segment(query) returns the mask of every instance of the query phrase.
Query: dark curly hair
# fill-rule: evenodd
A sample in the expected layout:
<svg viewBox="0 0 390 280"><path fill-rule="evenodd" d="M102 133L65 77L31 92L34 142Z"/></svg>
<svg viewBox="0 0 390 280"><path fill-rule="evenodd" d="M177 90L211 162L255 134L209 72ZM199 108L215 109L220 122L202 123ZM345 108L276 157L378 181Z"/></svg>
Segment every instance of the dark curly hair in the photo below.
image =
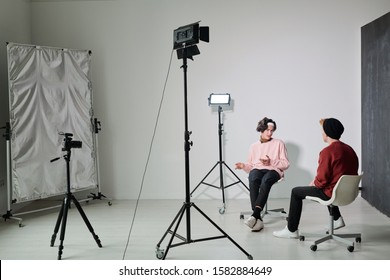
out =
<svg viewBox="0 0 390 280"><path fill-rule="evenodd" d="M259 121L257 126L256 131L260 132L264 132L267 128L268 130L268 123L272 123L274 126L274 130L272 131L275 131L277 127L276 124L276 122L269 118L265 117L263 119Z"/></svg>

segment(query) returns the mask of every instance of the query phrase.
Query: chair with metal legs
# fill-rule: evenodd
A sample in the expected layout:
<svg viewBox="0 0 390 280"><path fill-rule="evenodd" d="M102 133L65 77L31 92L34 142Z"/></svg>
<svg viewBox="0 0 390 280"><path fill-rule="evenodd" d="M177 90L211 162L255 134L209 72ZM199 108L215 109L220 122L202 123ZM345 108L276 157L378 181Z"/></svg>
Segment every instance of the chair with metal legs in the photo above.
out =
<svg viewBox="0 0 390 280"><path fill-rule="evenodd" d="M300 240L304 241L306 236L320 236L321 238L317 240L312 244L310 248L313 252L317 250L317 245L331 239L335 240L342 243L346 244L348 251L353 252L355 243L345 238L354 238L357 243L361 242L361 233L338 234L334 233L334 221L333 210L332 212L334 206L343 206L347 205L351 203L355 200L358 195L359 191L359 185L362 175L362 174L359 175L344 175L340 177L333 190L332 196L330 200L325 201L317 197L307 196L306 195L305 199L311 200L319 203L325 206L331 206L330 217L330 223L329 230L324 234L312 234L304 233L300 234Z"/></svg>
<svg viewBox="0 0 390 280"><path fill-rule="evenodd" d="M265 215L271 215L280 217L287 218L287 214L284 208L268 209L268 200L263 210L261 213L261 218L263 219ZM245 215L250 215L254 212L252 211L242 211L244 212L240 212L240 219L244 219ZM278 180L274 185L284 180L284 178L282 178Z"/></svg>

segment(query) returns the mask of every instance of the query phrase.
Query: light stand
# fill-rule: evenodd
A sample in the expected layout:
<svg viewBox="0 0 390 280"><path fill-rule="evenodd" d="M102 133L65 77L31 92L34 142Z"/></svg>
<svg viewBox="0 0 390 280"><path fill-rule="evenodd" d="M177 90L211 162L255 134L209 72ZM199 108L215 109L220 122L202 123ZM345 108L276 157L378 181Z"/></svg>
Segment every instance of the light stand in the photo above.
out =
<svg viewBox="0 0 390 280"><path fill-rule="evenodd" d="M226 163L223 159L222 144L223 125L221 121L222 103L213 103L213 99L217 100L221 100L220 96L223 94L211 94L209 98L209 105L218 105L218 124L219 146L219 160L211 169L195 188L191 193L191 196L202 183L208 186L221 189L222 193L223 205L219 210L219 214L224 214L225 210L225 189L234 185L241 183L249 192L249 189L242 181ZM205 182L206 178L210 175L217 166L219 166L219 175L220 183L219 187L215 185ZM225 166L230 172L230 173L234 175L237 181L226 186L224 185L223 166ZM227 101L223 105L230 105L230 94L227 98L223 98ZM217 96L217 98L213 97Z"/></svg>
<svg viewBox="0 0 390 280"><path fill-rule="evenodd" d="M88 219L80 204L70 190L70 168L69 164L71 155L71 148L81 148L81 142L77 141L71 141L72 134L68 133L65 133L64 148L61 150L66 151L66 154L63 156L66 162L67 186L67 191L62 204L54 230L51 240L50 246L53 247L60 226L61 224L60 241L58 256L58 260L61 260L64 247L63 245L65 234L68 213L68 209L70 208L72 202L74 203L81 216L96 242L98 247L102 247L101 242L99 238L95 233L93 228ZM50 161L52 162L57 160L60 158L56 158Z"/></svg>
<svg viewBox="0 0 390 280"><path fill-rule="evenodd" d="M87 197L93 200L99 199L99 200L103 199L107 199L108 201L108 205L110 206L112 205L111 200L101 193L100 182L100 168L99 164L98 145L98 138L97 136L99 132L101 129L101 125L100 120L99 122L97 118L94 118L94 130L95 134L96 160L97 173L98 187L98 194L93 193L89 193L91 194Z"/></svg>
<svg viewBox="0 0 390 280"><path fill-rule="evenodd" d="M203 241L223 238L227 238L241 250L249 259L253 259L251 255L250 255L242 248L229 236L190 200L190 179L189 156L190 147L193 143L190 139L191 132L188 129L188 117L187 94L187 58L192 58L192 55L197 52L199 55L199 51L194 51L194 47L198 50L196 46L186 47L178 49L178 57L183 58L184 86L184 103L185 125L184 139L185 141L184 145L185 155L185 188L186 192L185 201L179 211L159 242L156 247L156 257L159 259L165 259L170 248L176 247L182 245ZM212 237L193 240L191 236L191 207L193 207L205 218L220 231L223 235ZM184 215L186 212L186 237L177 234L177 231ZM160 249L160 246L169 232L171 237L165 250ZM179 238L182 242L172 244L174 237Z"/></svg>
<svg viewBox="0 0 390 280"><path fill-rule="evenodd" d="M6 140L6 145L7 175L7 213L2 216L6 222L7 219L10 219L17 220L19 223L19 227L23 227L21 218L14 217L11 211L12 211L10 204L11 204L11 193L12 191L11 186L11 182L10 177L11 179L10 162L10 145L11 133L10 124L11 123L7 122L5 127L1 127L6 129L4 136Z"/></svg>

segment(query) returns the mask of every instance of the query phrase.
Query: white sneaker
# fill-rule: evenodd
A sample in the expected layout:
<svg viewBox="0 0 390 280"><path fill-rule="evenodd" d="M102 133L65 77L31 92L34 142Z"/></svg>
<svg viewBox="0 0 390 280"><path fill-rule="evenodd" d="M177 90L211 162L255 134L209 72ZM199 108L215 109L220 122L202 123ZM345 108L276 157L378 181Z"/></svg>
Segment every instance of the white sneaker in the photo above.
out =
<svg viewBox="0 0 390 280"><path fill-rule="evenodd" d="M252 232L258 232L264 228L264 224L262 220L258 219L257 220L255 224L252 228Z"/></svg>
<svg viewBox="0 0 390 280"><path fill-rule="evenodd" d="M275 237L284 238L290 238L295 239L299 238L298 230L297 230L294 232L289 231L288 227L287 226L282 230L278 231L274 231L273 234Z"/></svg>
<svg viewBox="0 0 390 280"><path fill-rule="evenodd" d="M256 218L252 216L250 216L246 221L245 219L245 223L244 221L245 225L246 225L250 228L252 229L255 225L256 223Z"/></svg>

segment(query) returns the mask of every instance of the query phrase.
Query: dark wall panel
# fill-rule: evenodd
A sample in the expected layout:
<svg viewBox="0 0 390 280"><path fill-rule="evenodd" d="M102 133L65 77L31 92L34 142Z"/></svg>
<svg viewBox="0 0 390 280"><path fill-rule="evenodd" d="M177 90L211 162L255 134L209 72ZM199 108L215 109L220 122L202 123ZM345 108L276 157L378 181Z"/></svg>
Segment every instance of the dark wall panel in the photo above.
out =
<svg viewBox="0 0 390 280"><path fill-rule="evenodd" d="M362 170L365 172L362 180L362 196L372 205L380 211L390 217L390 12L361 28L362 74Z"/></svg>

